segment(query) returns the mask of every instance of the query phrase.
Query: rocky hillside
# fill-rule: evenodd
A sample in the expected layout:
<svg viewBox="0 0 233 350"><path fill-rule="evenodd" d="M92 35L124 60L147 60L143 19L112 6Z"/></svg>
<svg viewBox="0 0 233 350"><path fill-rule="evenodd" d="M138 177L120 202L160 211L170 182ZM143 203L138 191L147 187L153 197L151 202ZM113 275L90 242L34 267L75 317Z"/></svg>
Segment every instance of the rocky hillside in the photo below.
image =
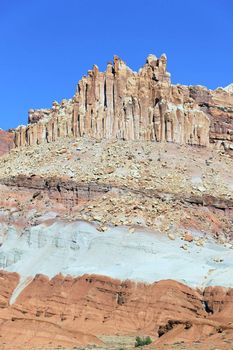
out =
<svg viewBox="0 0 233 350"><path fill-rule="evenodd" d="M171 84L169 75L166 71L166 58L163 54L160 59L150 54L145 65L138 73L131 71L117 56L102 74L96 66L80 81L74 98L57 103L49 110L30 110L29 125L17 128L12 134L0 132L0 142L2 153L0 160L0 270L0 349L68 349L85 346L107 350L111 338L116 342L109 347L119 350L119 339L132 339L122 347L131 349L134 337L150 335L154 342L149 349L228 349L233 339L232 297L233 293L233 204L232 121L233 95L230 87L213 91L200 86L192 87Z"/></svg>
<svg viewBox="0 0 233 350"><path fill-rule="evenodd" d="M197 339L202 343L206 337L219 335L219 328L228 334L231 330L231 295L232 291L233 205L232 159L229 154L207 148L197 148L164 143L155 143L144 141L98 141L81 138L61 138L55 142L15 149L0 159L1 223L1 237L0 262L4 277L6 289L1 292L2 306L0 317L3 321L1 328L2 339L8 348L13 345L22 347L27 343L30 347L55 345L72 346L100 341L99 335L149 335L161 344L165 341L171 343L182 341L193 342ZM15 336L23 326L25 331L20 338ZM166 334L159 336L159 329L165 329ZM173 338L168 334L177 332ZM186 323L192 326L187 331ZM220 292L216 285L222 286Z"/></svg>

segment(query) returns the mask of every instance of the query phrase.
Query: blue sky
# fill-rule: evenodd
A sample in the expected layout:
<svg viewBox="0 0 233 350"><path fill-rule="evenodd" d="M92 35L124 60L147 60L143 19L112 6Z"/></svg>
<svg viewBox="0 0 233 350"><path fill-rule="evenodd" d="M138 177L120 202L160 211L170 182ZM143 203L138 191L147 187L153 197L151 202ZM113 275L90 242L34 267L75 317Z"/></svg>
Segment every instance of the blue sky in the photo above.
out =
<svg viewBox="0 0 233 350"><path fill-rule="evenodd" d="M102 71L115 54L119 55L130 67L136 70L143 65L148 54L153 52L157 57L164 52L168 55L168 69L171 74L173 83L198 84L213 88L227 85L233 81L233 1L229 0L127 0L80 0L0 0L0 98L1 106L0 127L4 129L27 123L27 111L31 108L43 108L50 107L53 100L72 97L78 80L96 63Z"/></svg>

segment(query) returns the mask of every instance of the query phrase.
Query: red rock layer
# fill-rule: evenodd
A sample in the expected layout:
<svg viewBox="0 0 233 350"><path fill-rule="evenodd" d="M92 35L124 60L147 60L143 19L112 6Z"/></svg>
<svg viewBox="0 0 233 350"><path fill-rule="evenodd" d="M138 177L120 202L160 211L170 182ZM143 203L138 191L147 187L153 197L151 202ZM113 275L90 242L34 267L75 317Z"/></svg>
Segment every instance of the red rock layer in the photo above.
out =
<svg viewBox="0 0 233 350"><path fill-rule="evenodd" d="M199 293L179 283L172 281L163 281L150 285L138 284L128 281L122 282L105 277L93 276L86 276L75 278L58 276L49 281L45 276L37 276L33 281L22 293L17 300L17 307L40 318L50 319L59 324L63 324L84 331L88 331L94 334L114 334L118 333L127 334L132 334L140 332L156 333L158 326L169 318L177 318L179 314L186 318L191 318L205 315Z"/></svg>
<svg viewBox="0 0 233 350"><path fill-rule="evenodd" d="M17 273L10 273L2 271L0 271L0 310L9 306L9 300L11 296L19 281L19 277Z"/></svg>
<svg viewBox="0 0 233 350"><path fill-rule="evenodd" d="M233 301L231 296L233 290L209 286L203 293L171 280L163 281L149 285L127 281L123 282L102 276L86 275L77 278L57 276L50 280L46 276L38 275L33 280L23 291L17 299L15 304L9 307L8 303L3 303L0 312L0 332L6 347L13 346L22 346L26 344L31 346L60 345L68 346L98 341L95 337L87 334L109 334L142 335L149 334L157 339L158 344L178 340L192 341L221 332L224 329L233 330L230 324L233 320L232 313ZM15 275L9 274L9 280L4 288L8 290L8 297L15 286ZM11 285L12 278L14 283Z"/></svg>
<svg viewBox="0 0 233 350"><path fill-rule="evenodd" d="M22 349L34 347L50 347L58 346L71 347L80 345L95 344L101 344L100 340L94 336L88 333L88 331L83 332L78 329L70 329L65 325L61 325L57 322L52 321L46 317L43 318L39 317L32 312L25 311L22 305L11 307L9 305L10 296L17 285L19 281L19 276L15 273L8 273L0 270L0 349ZM30 304L30 298L26 301Z"/></svg>

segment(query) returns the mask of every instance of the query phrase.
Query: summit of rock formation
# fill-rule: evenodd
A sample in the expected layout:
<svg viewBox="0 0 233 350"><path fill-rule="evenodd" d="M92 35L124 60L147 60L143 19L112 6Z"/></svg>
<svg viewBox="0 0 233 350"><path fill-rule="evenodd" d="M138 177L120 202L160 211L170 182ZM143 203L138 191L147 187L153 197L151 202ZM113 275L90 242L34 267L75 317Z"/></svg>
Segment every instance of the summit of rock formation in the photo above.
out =
<svg viewBox="0 0 233 350"><path fill-rule="evenodd" d="M233 83L231 84L230 84L227 86L222 89L228 92L228 93L232 93L233 95Z"/></svg>
<svg viewBox="0 0 233 350"><path fill-rule="evenodd" d="M209 90L202 86L173 85L166 67L167 59L165 54L158 58L150 53L139 72L133 72L117 55L102 73L96 65L79 81L75 95L70 99L54 102L50 109L29 110L28 124L9 131L0 131L0 350L20 350L95 348L103 349L133 349L136 336L150 336L153 342L147 349L169 349L229 350L233 340L232 296L233 292L233 165L232 161L233 143L233 97L231 87Z"/></svg>
<svg viewBox="0 0 233 350"><path fill-rule="evenodd" d="M100 139L144 140L162 142L172 142L183 144L222 148L226 150L233 150L233 130L232 125L233 97L230 88L226 89L209 90L205 87L195 86L173 85L166 68L167 60L165 53L159 58L152 54L147 57L146 64L136 72L132 71L118 56L114 56L114 60L108 64L105 72L100 72L96 65L79 81L76 92L73 98L60 102L54 102L51 109L29 110L29 126L19 126L15 132L15 146L31 145L54 141L60 137L80 137L84 136Z"/></svg>

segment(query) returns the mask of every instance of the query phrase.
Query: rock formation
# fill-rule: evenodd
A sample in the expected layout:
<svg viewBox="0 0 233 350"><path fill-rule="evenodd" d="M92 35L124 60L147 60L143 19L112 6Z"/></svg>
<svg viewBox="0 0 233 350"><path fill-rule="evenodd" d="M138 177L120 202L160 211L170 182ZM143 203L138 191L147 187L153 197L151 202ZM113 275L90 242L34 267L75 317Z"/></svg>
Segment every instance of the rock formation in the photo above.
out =
<svg viewBox="0 0 233 350"><path fill-rule="evenodd" d="M153 55L149 55L146 63L138 72L134 72L118 57L114 56L114 62L107 65L107 70L103 74L95 65L79 82L75 96L69 100L64 100L60 103L54 102L51 109L29 110L29 126L19 126L15 132L15 143L16 147L54 141L60 137L72 136L77 137L87 136L99 139L113 139L162 141L193 145L206 146L212 143L227 149L232 149L233 131L232 122L233 95L230 91L219 89L212 91L200 86L171 85L170 75L166 70L167 59L164 54L158 59Z"/></svg>
<svg viewBox="0 0 233 350"><path fill-rule="evenodd" d="M233 151L233 94L231 90L227 88L228 89L219 88L213 91L201 86L193 86L189 88L190 97L194 99L198 104L200 108L208 117L210 121L210 133L209 131L210 142L216 144L217 148L226 149L224 150Z"/></svg>
<svg viewBox="0 0 233 350"><path fill-rule="evenodd" d="M232 278L233 264L233 185L232 178L233 168L231 154L233 147L233 99L232 86L211 91L201 86L172 85L166 69L166 56L149 55L146 64L138 72L134 72L116 55L113 63L108 64L106 72L100 72L96 66L79 82L75 96L60 103L54 102L51 109L29 110L29 126L20 126L11 133L0 131L0 175L0 270L0 313L0 350L72 347L103 343L100 335L111 336L115 335L140 336L150 335L155 342L147 349L190 349L215 349L229 350L228 345L233 343L233 282Z"/></svg>
<svg viewBox="0 0 233 350"><path fill-rule="evenodd" d="M12 289L16 286L19 279L18 275L14 273L6 273L0 270L0 279L1 283L0 288L0 327L1 349L23 349L33 347L47 347L51 348L57 346L66 346L68 347L80 345L95 344L101 344L101 341L96 337L87 333L86 330L84 333L74 327L72 328L65 326L65 327L51 319L50 315L48 311L45 313L45 317L38 317L39 313L34 314L31 312L26 311L25 306L9 308L9 299L12 293Z"/></svg>
<svg viewBox="0 0 233 350"><path fill-rule="evenodd" d="M172 344L176 341L183 340L196 341L205 338L210 338L224 330L232 333L233 329L229 323L232 319L231 313L232 307L232 289L213 287L206 288L204 292L199 291L171 280L162 281L148 285L126 281L120 281L102 276L90 275L75 278L58 275L51 279L41 275L37 275L21 294L14 305L9 308L9 298L12 292L12 280L17 281L17 274L1 273L0 278L4 279L6 300L1 306L0 315L0 322L1 342L8 344L5 348L10 350L12 346L71 346L90 343L99 344L100 340L91 334L120 335L139 335L148 334L161 343L164 337L168 341L171 332L172 336Z"/></svg>
<svg viewBox="0 0 233 350"><path fill-rule="evenodd" d="M14 134L10 132L5 132L7 131L0 130L0 156L4 154L9 152L14 146Z"/></svg>

